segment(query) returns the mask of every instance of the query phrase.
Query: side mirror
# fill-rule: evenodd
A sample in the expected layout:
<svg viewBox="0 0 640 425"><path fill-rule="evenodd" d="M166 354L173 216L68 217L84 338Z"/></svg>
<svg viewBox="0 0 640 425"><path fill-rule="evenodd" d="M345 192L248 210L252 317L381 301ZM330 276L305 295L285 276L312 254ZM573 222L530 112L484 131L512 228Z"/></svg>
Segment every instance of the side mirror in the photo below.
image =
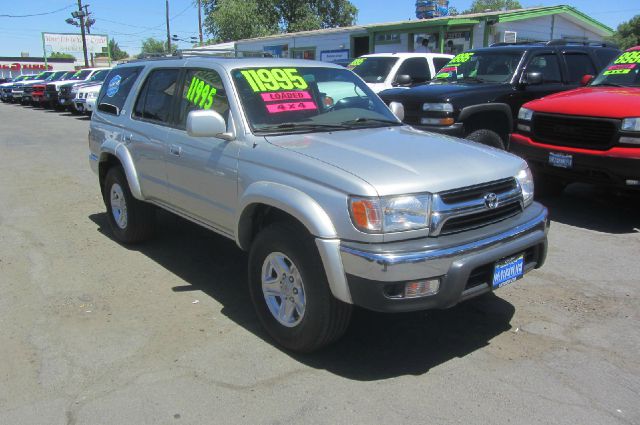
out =
<svg viewBox="0 0 640 425"><path fill-rule="evenodd" d="M529 85L535 85L542 84L543 80L541 72L527 72L525 78L524 84Z"/></svg>
<svg viewBox="0 0 640 425"><path fill-rule="evenodd" d="M390 102L389 107L392 112L400 121L404 120L405 113L404 108L402 103L398 102Z"/></svg>
<svg viewBox="0 0 640 425"><path fill-rule="evenodd" d="M401 75L397 75L395 80L394 83L395 86L404 86L411 85L413 81L413 80L410 75L403 74Z"/></svg>
<svg viewBox="0 0 640 425"><path fill-rule="evenodd" d="M196 110L189 112L187 117L186 130L189 135L195 137L215 137L229 141L234 139L234 134L226 132L227 126L222 116L218 113L212 110Z"/></svg>
<svg viewBox="0 0 640 425"><path fill-rule="evenodd" d="M595 78L593 75L587 74L583 76L580 81L581 86L586 86L590 84L594 79Z"/></svg>

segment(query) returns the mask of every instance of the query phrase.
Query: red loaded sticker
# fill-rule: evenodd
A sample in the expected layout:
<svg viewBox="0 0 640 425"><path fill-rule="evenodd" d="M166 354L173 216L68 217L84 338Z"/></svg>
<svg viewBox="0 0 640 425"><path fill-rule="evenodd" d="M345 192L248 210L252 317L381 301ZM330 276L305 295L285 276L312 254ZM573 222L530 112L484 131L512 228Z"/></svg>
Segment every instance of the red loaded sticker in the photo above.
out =
<svg viewBox="0 0 640 425"><path fill-rule="evenodd" d="M617 65L613 65L608 67L607 70L629 69L631 69L635 68L636 64L621 64Z"/></svg>
<svg viewBox="0 0 640 425"><path fill-rule="evenodd" d="M308 91L286 91L284 92L279 92L261 93L262 100L265 102L281 101L294 100L298 100L313 99Z"/></svg>
<svg viewBox="0 0 640 425"><path fill-rule="evenodd" d="M317 110L317 106L314 102L304 101L305 102L281 103L267 104L266 106L269 113L272 114L287 112L307 110Z"/></svg>

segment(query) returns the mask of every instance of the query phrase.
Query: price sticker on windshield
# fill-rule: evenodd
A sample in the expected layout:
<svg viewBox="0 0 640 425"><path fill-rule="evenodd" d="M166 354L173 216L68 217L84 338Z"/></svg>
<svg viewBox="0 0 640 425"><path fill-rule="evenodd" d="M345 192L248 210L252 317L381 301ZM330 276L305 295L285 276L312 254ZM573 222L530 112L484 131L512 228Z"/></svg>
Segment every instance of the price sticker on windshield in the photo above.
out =
<svg viewBox="0 0 640 425"><path fill-rule="evenodd" d="M447 65L448 66L455 66L466 62L470 60L474 54L473 52L468 52L470 53L461 53L457 55L452 59L450 61Z"/></svg>
<svg viewBox="0 0 640 425"><path fill-rule="evenodd" d="M607 70L603 72L603 75L622 75L630 73L637 65L635 64L620 64L616 65L612 65L607 68Z"/></svg>
<svg viewBox="0 0 640 425"><path fill-rule="evenodd" d="M308 84L299 74L297 69L293 68L263 68L259 69L243 70L241 72L253 91L257 93L262 92L268 92L282 90L289 90L298 89L303 90L308 88Z"/></svg>
<svg viewBox="0 0 640 425"><path fill-rule="evenodd" d="M366 58L359 58L355 59L346 67L350 70L358 66L363 64L365 62Z"/></svg>
<svg viewBox="0 0 640 425"><path fill-rule="evenodd" d="M629 52L626 52L620 55L614 62L614 64L635 64L640 63L640 51L633 51Z"/></svg>

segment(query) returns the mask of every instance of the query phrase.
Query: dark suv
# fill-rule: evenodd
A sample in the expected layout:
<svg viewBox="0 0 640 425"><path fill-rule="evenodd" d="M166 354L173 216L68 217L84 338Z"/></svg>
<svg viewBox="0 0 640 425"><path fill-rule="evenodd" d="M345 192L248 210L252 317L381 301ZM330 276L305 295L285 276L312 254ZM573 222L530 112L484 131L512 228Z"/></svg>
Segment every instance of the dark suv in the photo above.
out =
<svg viewBox="0 0 640 425"><path fill-rule="evenodd" d="M465 138L499 148L505 148L519 109L526 102L557 92L577 88L585 75L594 76L621 52L615 46L599 43L586 42L576 43L563 40L553 40L545 43L517 44L499 43L490 47L471 50L457 55L428 83L408 89L402 88L387 90L379 93L385 103L397 109L400 102L404 109L404 122L422 130L432 131Z"/></svg>

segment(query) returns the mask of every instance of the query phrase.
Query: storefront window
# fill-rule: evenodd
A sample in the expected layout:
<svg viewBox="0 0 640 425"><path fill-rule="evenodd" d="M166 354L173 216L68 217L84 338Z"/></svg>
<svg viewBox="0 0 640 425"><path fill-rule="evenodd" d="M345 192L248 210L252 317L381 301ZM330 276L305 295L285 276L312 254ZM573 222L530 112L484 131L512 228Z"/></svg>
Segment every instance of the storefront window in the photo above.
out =
<svg viewBox="0 0 640 425"><path fill-rule="evenodd" d="M315 52L316 54L315 48L311 48L307 49L298 49L292 50L293 58L296 59L302 59L315 60Z"/></svg>

